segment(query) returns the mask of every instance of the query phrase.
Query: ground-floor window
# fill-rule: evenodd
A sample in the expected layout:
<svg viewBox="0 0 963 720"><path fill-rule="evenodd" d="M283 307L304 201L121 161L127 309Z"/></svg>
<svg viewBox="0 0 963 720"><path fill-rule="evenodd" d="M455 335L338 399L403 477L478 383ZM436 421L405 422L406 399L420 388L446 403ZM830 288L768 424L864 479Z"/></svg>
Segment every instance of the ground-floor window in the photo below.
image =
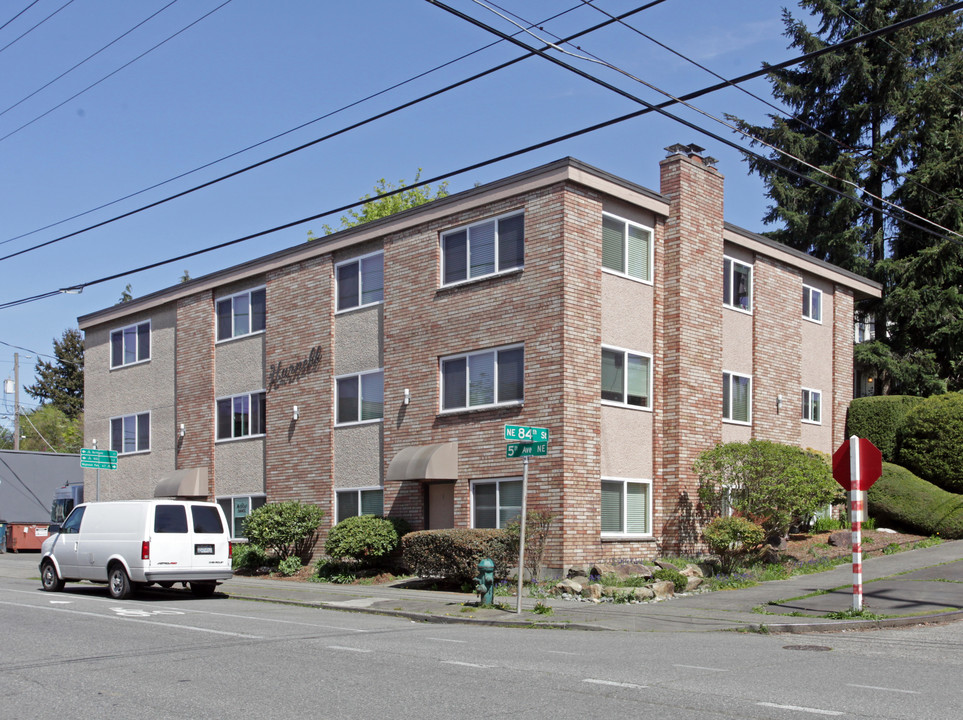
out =
<svg viewBox="0 0 963 720"><path fill-rule="evenodd" d="M254 510L266 504L266 497L262 495L244 495L242 496L234 496L218 497L217 502L221 507L227 521L231 538L246 538L244 523L248 515Z"/></svg>
<svg viewBox="0 0 963 720"><path fill-rule="evenodd" d="M336 523L348 517L363 515L375 515L380 516L384 514L383 501L383 489L379 487L371 487L367 488L359 488L336 491Z"/></svg>
<svg viewBox="0 0 963 720"><path fill-rule="evenodd" d="M508 480L495 480L477 481L472 484L472 527L477 528L503 528L520 516L522 501L522 482L519 478Z"/></svg>
<svg viewBox="0 0 963 720"><path fill-rule="evenodd" d="M608 478L603 478L601 485L601 532L603 536L638 535L651 535L650 511L651 495L651 481Z"/></svg>

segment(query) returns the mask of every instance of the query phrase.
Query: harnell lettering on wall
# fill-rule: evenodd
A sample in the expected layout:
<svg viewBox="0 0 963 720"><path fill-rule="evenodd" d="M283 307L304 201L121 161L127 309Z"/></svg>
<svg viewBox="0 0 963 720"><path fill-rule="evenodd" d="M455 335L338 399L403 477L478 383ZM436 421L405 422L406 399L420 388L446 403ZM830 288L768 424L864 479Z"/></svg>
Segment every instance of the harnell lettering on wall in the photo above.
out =
<svg viewBox="0 0 963 720"><path fill-rule="evenodd" d="M271 365L269 371L269 378L267 386L267 393L273 389L296 382L305 376L316 371L320 365L322 354L320 345L311 349L307 358L297 362L286 365L282 362Z"/></svg>

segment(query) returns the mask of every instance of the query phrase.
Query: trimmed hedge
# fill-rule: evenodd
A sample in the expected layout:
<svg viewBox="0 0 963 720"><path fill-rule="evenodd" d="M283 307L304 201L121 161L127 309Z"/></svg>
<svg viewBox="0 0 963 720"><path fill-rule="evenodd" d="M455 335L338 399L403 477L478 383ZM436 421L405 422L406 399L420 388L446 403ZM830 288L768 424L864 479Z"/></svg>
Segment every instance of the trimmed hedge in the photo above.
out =
<svg viewBox="0 0 963 720"><path fill-rule="evenodd" d="M963 453L959 452L963 444L963 393L950 393L930 397L914 408L907 416L903 426L898 462L921 478L951 492L963 492Z"/></svg>
<svg viewBox="0 0 963 720"><path fill-rule="evenodd" d="M878 522L884 520L925 535L938 535L946 539L963 538L963 496L943 490L915 475L904 467L884 462L882 476L868 491L869 512Z"/></svg>
<svg viewBox="0 0 963 720"><path fill-rule="evenodd" d="M362 515L345 518L330 530L325 543L325 552L333 558L350 558L364 565L372 565L393 551L398 546L399 536L395 526L390 520L371 515Z"/></svg>
<svg viewBox="0 0 963 720"><path fill-rule="evenodd" d="M910 396L894 396L859 397L851 402L847 419L847 436L855 435L859 437L869 439L881 452L885 462L896 462L900 437L906 416L914 408L924 401L922 397Z"/></svg>
<svg viewBox="0 0 963 720"><path fill-rule="evenodd" d="M462 583L472 580L478 573L477 563L483 558L491 558L495 565L495 575L498 579L507 577L509 569L517 565L517 556L512 559L510 535L504 530L482 529L455 529L417 531L406 535L401 540L403 564L412 572L420 577L438 577Z"/></svg>

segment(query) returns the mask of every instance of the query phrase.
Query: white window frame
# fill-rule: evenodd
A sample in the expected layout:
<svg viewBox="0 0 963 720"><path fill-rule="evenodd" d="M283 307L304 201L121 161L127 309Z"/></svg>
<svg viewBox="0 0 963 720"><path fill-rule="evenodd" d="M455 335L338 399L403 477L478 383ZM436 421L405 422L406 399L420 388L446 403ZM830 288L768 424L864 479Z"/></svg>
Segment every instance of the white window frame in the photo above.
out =
<svg viewBox="0 0 963 720"><path fill-rule="evenodd" d="M822 300L823 294L822 290L809 285L803 284L803 317L807 320L818 324L822 324ZM815 307L815 313L812 311Z"/></svg>
<svg viewBox="0 0 963 720"><path fill-rule="evenodd" d="M441 259L440 268L440 287L450 287L487 278L519 271L524 268L525 248L525 214L523 210L513 210L513 211L445 231L440 235L439 246ZM477 228L490 223L494 223L494 271L476 275L471 275L471 232L473 228ZM502 221L520 216L522 224L522 253L521 262L510 266L502 267L501 262L499 244L499 225ZM445 245L446 238L460 232L466 232L466 264L465 277L456 280L446 281L447 267L448 260Z"/></svg>
<svg viewBox="0 0 963 720"><path fill-rule="evenodd" d="M631 539L652 537L652 511L653 503L651 479L626 478L603 476L600 483L601 490L601 483L614 483L621 484L621 506L622 516L620 520L621 531L610 531L600 530L601 538L606 539ZM645 527L643 531L631 531L626 529L628 524L628 515L627 490L629 485L639 485L645 487ZM602 511L600 498L599 512L600 528L602 524Z"/></svg>
<svg viewBox="0 0 963 720"><path fill-rule="evenodd" d="M654 267L654 232L652 228L616 215L611 213L602 212L603 224L606 218L622 223L623 252L622 265L625 269L629 267L629 244L626 240L630 226L641 230L648 234L648 257L646 261L648 272L648 277L639 277L629 273L627 269L622 271L606 267L603 260L602 271L611 274L649 285L653 285Z"/></svg>
<svg viewBox="0 0 963 720"><path fill-rule="evenodd" d="M110 350L110 369L117 369L151 361L152 343L151 331L152 332L151 319L144 321L125 326L111 331L109 344ZM127 345L126 341L127 337L126 332L133 330L134 348L134 360L126 363L123 358L126 354ZM140 330L143 325L147 326L147 355L144 359L139 357L141 351ZM121 361L118 365L114 363L114 337L119 334L121 338Z"/></svg>
<svg viewBox="0 0 963 720"><path fill-rule="evenodd" d="M340 427L354 425L359 425L383 422L384 414L384 372L382 367L378 369L336 376L334 386L334 404L335 426ZM363 390L364 386L363 377L381 375L381 393L382 413L380 417L363 419L361 417L364 400ZM339 397L340 382L356 379L358 391L358 399L357 418L352 420L343 420L339 417L340 407Z"/></svg>
<svg viewBox="0 0 963 720"><path fill-rule="evenodd" d="M215 326L216 343L228 342L238 338L264 333L266 328L252 329L253 317L251 297L253 293L263 291L265 295L265 326L267 311L266 285L262 285L228 295L217 297L214 304ZM248 301L248 332L235 333L234 299L247 295ZM218 307L224 301L231 301L231 334L226 337L220 337L220 319Z"/></svg>
<svg viewBox="0 0 963 720"><path fill-rule="evenodd" d="M448 413L457 413L497 407L520 405L524 404L524 387L525 363L524 344L520 343L441 357L438 364L440 394L439 401L439 412L443 414ZM500 401L498 396L499 388L499 352L522 349L521 387L522 393L522 398ZM474 405L471 404L471 377L470 366L472 357L478 357L487 354L493 354L495 376L493 380L494 402ZM465 406L445 408L446 379L444 369L446 362L455 361L465 359L466 364L465 377Z"/></svg>
<svg viewBox="0 0 963 720"><path fill-rule="evenodd" d="M801 393L801 416L802 422L810 424L821 425L822 411L822 390L807 388L802 388Z"/></svg>
<svg viewBox="0 0 963 720"><path fill-rule="evenodd" d="M516 482L522 485L523 478L520 476L512 477L478 480L472 481L470 485L470 520L472 528L477 528L476 521L476 488L479 486L496 485L495 515L496 519L496 529L500 529L508 525L502 525L501 515L503 507L501 498L502 494L501 486L503 483ZM515 516L507 521L509 525L512 520L520 517L521 507L519 504L519 513Z"/></svg>
<svg viewBox="0 0 963 720"><path fill-rule="evenodd" d="M376 251L340 262L335 265L335 296L336 314L355 310L376 305L383 304L384 300L384 251ZM364 288L364 274L361 269L364 262L378 256L381 256L381 278L380 297L376 300L364 301L365 292L374 292L374 288ZM357 264L357 276L358 292L356 304L340 307L341 300L340 285L341 285L340 274L341 269L352 264Z"/></svg>
<svg viewBox="0 0 963 720"><path fill-rule="evenodd" d="M335 525L348 517L360 516L368 513L362 513L362 494L378 491L382 493L382 511L374 515L384 517L384 487L380 485L371 485L362 487L350 488L334 488L335 491L333 501L334 505L332 515L335 519ZM347 515L343 517L339 514L339 496L348 493L356 493L356 498L358 511L357 515Z"/></svg>
<svg viewBox="0 0 963 720"><path fill-rule="evenodd" d="M748 314L752 314L754 301L753 280L753 266L752 264L724 254L724 291L723 306L734 310ZM742 266L748 270L748 307L744 308L735 303L735 291L737 275L736 272L736 265ZM725 291L728 285L728 293Z"/></svg>
<svg viewBox="0 0 963 720"><path fill-rule="evenodd" d="M729 423L744 425L748 426L752 424L752 407L753 401L752 384L752 376L750 375L728 371L723 371L723 421ZM747 421L732 418L732 399L731 391L733 378L740 378L748 380L748 384ZM729 417L726 416L725 409L725 401L727 393L729 397Z"/></svg>
<svg viewBox="0 0 963 720"><path fill-rule="evenodd" d="M231 539L246 539L245 535L236 535L234 508L234 502L238 499L246 499L248 502L248 514L242 517L247 518L253 511L266 504L266 495L263 493L253 493L249 494L221 495L214 499L220 505L223 512L230 532ZM225 509L226 504L230 510Z"/></svg>
<svg viewBox="0 0 963 720"><path fill-rule="evenodd" d="M653 406L653 356L650 354L603 344L600 350L623 354L623 369L627 368L629 356L647 359L648 375L647 381L648 391L647 404L643 405L631 404L627 402L628 392L627 386L628 380L628 373L623 371L622 401L601 398L601 404L637 410L644 410L651 411Z"/></svg>
<svg viewBox="0 0 963 720"><path fill-rule="evenodd" d="M152 431L152 422L151 411L144 412L127 414L127 415L114 416L109 419L109 449L114 450L114 420L121 420L121 432L122 432L120 449L117 449L118 456L149 453L151 449ZM130 451L124 451L123 426L128 419L132 419L134 423L134 431L135 449ZM136 446L139 438L138 426L141 417L147 417L147 448Z"/></svg>
<svg viewBox="0 0 963 720"><path fill-rule="evenodd" d="M222 443L266 437L266 425L267 415L265 390L260 390L247 393L240 393L228 396L223 396L215 399L214 418L214 435L216 443ZM252 427L251 418L251 397L261 395L260 403L264 410L264 426L259 433L250 432L242 435L234 435L234 417L233 403L235 399L248 397L248 428ZM231 437L219 437L219 404L224 401L231 401Z"/></svg>

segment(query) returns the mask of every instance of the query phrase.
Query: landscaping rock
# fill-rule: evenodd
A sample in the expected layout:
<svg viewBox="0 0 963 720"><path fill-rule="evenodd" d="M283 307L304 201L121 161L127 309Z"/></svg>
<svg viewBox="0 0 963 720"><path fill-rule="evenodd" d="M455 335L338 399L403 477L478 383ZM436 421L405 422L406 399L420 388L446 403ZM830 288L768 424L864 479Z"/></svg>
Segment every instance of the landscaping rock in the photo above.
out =
<svg viewBox="0 0 963 720"><path fill-rule="evenodd" d="M648 566L640 563L634 563L630 564L617 565L617 572L620 577L634 577L632 576L642 577L648 579L652 577L654 570Z"/></svg>
<svg viewBox="0 0 963 720"><path fill-rule="evenodd" d="M595 601L599 601L602 596L602 585L595 583L582 588L581 596L586 600Z"/></svg>
<svg viewBox="0 0 963 720"><path fill-rule="evenodd" d="M617 574L617 570L615 565L611 564L598 563L591 566L589 575L599 577L610 574Z"/></svg>
<svg viewBox="0 0 963 720"><path fill-rule="evenodd" d="M689 563L685 567L685 568L680 571L682 575L692 578L703 578L704 574L701 568L697 565Z"/></svg>
<svg viewBox="0 0 963 720"><path fill-rule="evenodd" d="M673 597L675 593L674 590L674 583L667 581L658 581L653 583L651 587L655 598L662 599Z"/></svg>
<svg viewBox="0 0 963 720"><path fill-rule="evenodd" d="M829 544L835 547L849 547L852 543L852 535L850 531L838 531L830 534L828 540Z"/></svg>
<svg viewBox="0 0 963 720"><path fill-rule="evenodd" d="M651 587L637 587L632 589L634 598L639 601L651 600L655 597L655 593Z"/></svg>
<svg viewBox="0 0 963 720"><path fill-rule="evenodd" d="M576 596L581 595L583 587L582 584L571 579L565 579L556 584L553 589L553 593L557 595L562 594L568 594Z"/></svg>
<svg viewBox="0 0 963 720"><path fill-rule="evenodd" d="M677 566L667 561L661 560L655 560L655 564L660 568L678 571L679 569Z"/></svg>
<svg viewBox="0 0 963 720"><path fill-rule="evenodd" d="M690 592L696 590L704 581L703 577L691 576L688 579L685 591Z"/></svg>
<svg viewBox="0 0 963 720"><path fill-rule="evenodd" d="M575 576L570 576L568 579L573 582L577 583L583 587L591 583L592 582L588 576L584 575L579 575Z"/></svg>
<svg viewBox="0 0 963 720"><path fill-rule="evenodd" d="M570 567L567 573L567 578L574 578L579 576L583 576L587 577L591 572L591 567L587 565L575 565Z"/></svg>

